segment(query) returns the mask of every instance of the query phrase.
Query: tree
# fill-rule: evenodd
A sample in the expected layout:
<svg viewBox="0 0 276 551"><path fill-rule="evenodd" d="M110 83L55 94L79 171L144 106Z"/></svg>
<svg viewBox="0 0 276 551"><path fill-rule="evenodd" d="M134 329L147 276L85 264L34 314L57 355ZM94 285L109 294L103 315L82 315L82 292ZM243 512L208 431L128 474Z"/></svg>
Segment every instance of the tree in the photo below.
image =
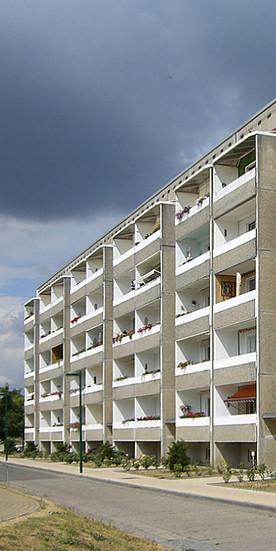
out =
<svg viewBox="0 0 276 551"><path fill-rule="evenodd" d="M178 440L178 441L171 443L173 444L169 447L168 458L168 465L170 470L174 470L174 465L181 465L183 471L184 470L186 469L190 462L190 458L188 457L186 453L188 446L183 440Z"/></svg>
<svg viewBox="0 0 276 551"><path fill-rule="evenodd" d="M7 392L8 430L8 436L12 438L23 438L24 434L24 400L21 389L17 389L9 390L8 384L6 386L0 388L0 394ZM0 440L4 441L5 437L5 399L3 395L0 401Z"/></svg>

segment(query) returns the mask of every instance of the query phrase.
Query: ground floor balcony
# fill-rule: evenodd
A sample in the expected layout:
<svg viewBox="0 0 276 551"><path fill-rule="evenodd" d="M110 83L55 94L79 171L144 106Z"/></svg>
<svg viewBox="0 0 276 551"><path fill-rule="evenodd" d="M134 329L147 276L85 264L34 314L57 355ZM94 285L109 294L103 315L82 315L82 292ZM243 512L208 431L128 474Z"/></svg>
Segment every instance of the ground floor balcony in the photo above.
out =
<svg viewBox="0 0 276 551"><path fill-rule="evenodd" d="M48 426L44 426L39 428L39 430L40 440L45 441L59 441L63 442L64 440L64 427L62 426L54 426L52 427Z"/></svg>
<svg viewBox="0 0 276 551"><path fill-rule="evenodd" d="M203 442L205 443L209 443L210 439L209 423L204 425L195 424L191 423L184 426L176 426L175 433L175 439L178 440L183 439L187 443L199 443Z"/></svg>

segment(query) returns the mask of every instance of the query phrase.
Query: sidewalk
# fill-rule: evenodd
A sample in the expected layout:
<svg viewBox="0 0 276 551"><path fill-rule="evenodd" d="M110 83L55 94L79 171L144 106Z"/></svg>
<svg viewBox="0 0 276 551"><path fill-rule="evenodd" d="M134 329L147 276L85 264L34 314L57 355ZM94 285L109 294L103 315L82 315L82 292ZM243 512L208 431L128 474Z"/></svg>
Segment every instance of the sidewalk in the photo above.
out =
<svg viewBox="0 0 276 551"><path fill-rule="evenodd" d="M226 502L270 510L276 512L276 493L246 490L235 488L231 488L230 484L226 484L222 481L222 477L194 478L168 479L159 479L137 475L134 470L126 472L119 467L107 468L90 468L83 464L83 474L79 475L79 466L62 463L54 463L25 459L18 459L10 458L8 462L11 465L17 465L31 468L44 469L49 471L85 477L112 483L127 485L132 487L176 493L194 497L211 499Z"/></svg>

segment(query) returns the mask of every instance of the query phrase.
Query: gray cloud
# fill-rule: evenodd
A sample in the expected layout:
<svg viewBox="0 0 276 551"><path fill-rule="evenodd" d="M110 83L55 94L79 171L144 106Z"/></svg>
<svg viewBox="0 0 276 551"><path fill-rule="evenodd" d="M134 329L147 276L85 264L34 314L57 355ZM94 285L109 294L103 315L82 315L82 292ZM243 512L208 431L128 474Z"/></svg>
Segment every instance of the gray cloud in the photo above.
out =
<svg viewBox="0 0 276 551"><path fill-rule="evenodd" d="M0 7L0 29L2 41L0 106L2 126L0 175L1 197L0 212L23 218L44 219L77 218L113 208L128 212L158 189L200 155L274 97L275 85L272 68L275 48L274 27L276 5L274 1L234 0L230 3L213 0L155 2L127 0L85 0L81 2L66 0L42 2L11 0Z"/></svg>

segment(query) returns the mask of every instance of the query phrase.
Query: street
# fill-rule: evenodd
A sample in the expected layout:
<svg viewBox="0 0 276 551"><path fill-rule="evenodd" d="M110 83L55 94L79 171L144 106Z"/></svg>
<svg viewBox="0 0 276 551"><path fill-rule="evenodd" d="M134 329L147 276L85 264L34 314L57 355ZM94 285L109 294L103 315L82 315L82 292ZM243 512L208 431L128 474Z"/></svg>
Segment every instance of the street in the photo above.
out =
<svg viewBox="0 0 276 551"><path fill-rule="evenodd" d="M113 525L135 535L155 541L174 550L210 551L275 551L276 513L199 498L175 495L158 491L133 488L83 477L74 476L18 466L8 465L10 487L33 495L43 497L82 515ZM6 484L6 465L0 464L0 484ZM125 474L131 482L131 474Z"/></svg>

